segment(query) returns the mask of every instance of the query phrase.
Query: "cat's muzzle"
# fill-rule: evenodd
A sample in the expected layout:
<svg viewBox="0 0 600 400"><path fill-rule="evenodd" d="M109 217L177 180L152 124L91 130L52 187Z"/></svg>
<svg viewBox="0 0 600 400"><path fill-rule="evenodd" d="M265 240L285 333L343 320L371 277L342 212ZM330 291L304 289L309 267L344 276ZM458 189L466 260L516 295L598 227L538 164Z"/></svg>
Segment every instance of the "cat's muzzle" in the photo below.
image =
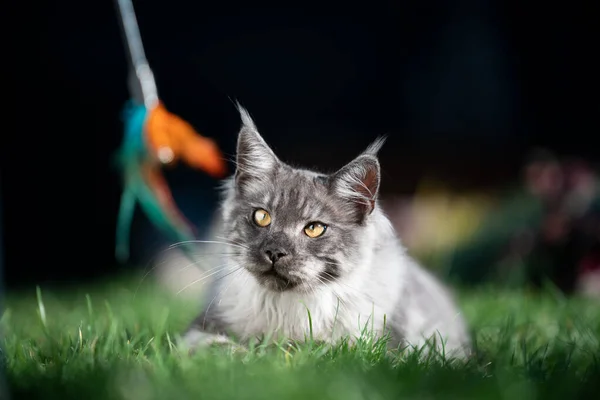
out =
<svg viewBox="0 0 600 400"><path fill-rule="evenodd" d="M278 291L284 291L296 288L301 282L300 278L290 275L288 271L289 266L285 263L277 262L270 263L269 268L261 269L261 271L256 271L255 274L261 284L271 290Z"/></svg>

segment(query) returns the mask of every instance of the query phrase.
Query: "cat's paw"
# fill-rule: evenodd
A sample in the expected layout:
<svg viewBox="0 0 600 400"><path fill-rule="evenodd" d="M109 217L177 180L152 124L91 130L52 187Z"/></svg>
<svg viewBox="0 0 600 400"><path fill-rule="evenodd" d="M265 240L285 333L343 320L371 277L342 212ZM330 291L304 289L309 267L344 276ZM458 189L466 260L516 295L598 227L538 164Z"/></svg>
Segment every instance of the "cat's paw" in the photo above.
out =
<svg viewBox="0 0 600 400"><path fill-rule="evenodd" d="M199 330L191 329L182 338L182 344L184 348L186 348L189 354L195 353L198 349L203 348L217 347L220 348L228 348L235 352L246 352L247 350L245 347L237 343L227 336L220 334L215 334L204 332Z"/></svg>

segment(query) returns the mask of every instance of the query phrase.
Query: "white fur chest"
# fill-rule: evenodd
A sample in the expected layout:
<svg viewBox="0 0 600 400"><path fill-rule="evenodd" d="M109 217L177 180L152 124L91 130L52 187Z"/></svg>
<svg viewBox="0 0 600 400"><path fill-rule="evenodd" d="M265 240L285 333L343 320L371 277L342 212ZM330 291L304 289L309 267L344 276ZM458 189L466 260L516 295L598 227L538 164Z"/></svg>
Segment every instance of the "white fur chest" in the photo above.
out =
<svg viewBox="0 0 600 400"><path fill-rule="evenodd" d="M279 337L302 341L311 336L316 340L331 342L347 335L358 336L364 329L382 331L385 311L375 304L370 297L344 290L342 285L321 288L312 293L298 293L290 292L274 293L263 288L251 277L234 277L228 282L223 282L221 293L216 298L213 305L221 318L230 326L234 333L244 340L270 334Z"/></svg>

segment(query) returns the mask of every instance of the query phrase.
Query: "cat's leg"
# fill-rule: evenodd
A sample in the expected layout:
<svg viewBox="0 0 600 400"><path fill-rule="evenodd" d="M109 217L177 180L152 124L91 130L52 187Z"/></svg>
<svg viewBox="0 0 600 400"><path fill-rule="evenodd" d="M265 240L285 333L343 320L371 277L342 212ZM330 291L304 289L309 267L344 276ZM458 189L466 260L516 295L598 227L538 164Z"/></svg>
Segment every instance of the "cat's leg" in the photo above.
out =
<svg viewBox="0 0 600 400"><path fill-rule="evenodd" d="M196 350L197 348L214 346L237 346L237 344L229 337L225 335L206 332L192 327L186 332L182 338L184 345L192 351Z"/></svg>
<svg viewBox="0 0 600 400"><path fill-rule="evenodd" d="M195 319L182 337L183 344L191 353L200 348L204 348L214 346L225 347L229 347L235 350L246 350L243 346L237 343L227 334L228 330L227 324L215 314L204 311Z"/></svg>

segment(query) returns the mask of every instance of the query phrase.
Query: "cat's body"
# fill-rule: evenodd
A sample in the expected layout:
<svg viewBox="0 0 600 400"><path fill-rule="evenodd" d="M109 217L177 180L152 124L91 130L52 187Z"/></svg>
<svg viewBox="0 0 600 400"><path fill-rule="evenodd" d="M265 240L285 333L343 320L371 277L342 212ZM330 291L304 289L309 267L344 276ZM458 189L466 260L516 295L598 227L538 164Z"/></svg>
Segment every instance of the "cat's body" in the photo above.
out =
<svg viewBox="0 0 600 400"><path fill-rule="evenodd" d="M390 332L392 347L401 343L420 347L430 336L445 340L445 351L464 356L470 343L463 319L446 289L406 254L390 223L377 204L380 174L376 153L383 142L378 141L356 159L334 174L327 175L294 168L279 161L260 136L247 113L240 109L244 124L238 141L237 172L224 184L224 197L211 241L230 243L226 245L206 244L204 264L219 271L205 295L204 310L183 337L190 346L227 340L230 334L242 342L268 335L302 341L311 335L316 340L335 342L344 336L352 340L366 331L379 335Z"/></svg>

